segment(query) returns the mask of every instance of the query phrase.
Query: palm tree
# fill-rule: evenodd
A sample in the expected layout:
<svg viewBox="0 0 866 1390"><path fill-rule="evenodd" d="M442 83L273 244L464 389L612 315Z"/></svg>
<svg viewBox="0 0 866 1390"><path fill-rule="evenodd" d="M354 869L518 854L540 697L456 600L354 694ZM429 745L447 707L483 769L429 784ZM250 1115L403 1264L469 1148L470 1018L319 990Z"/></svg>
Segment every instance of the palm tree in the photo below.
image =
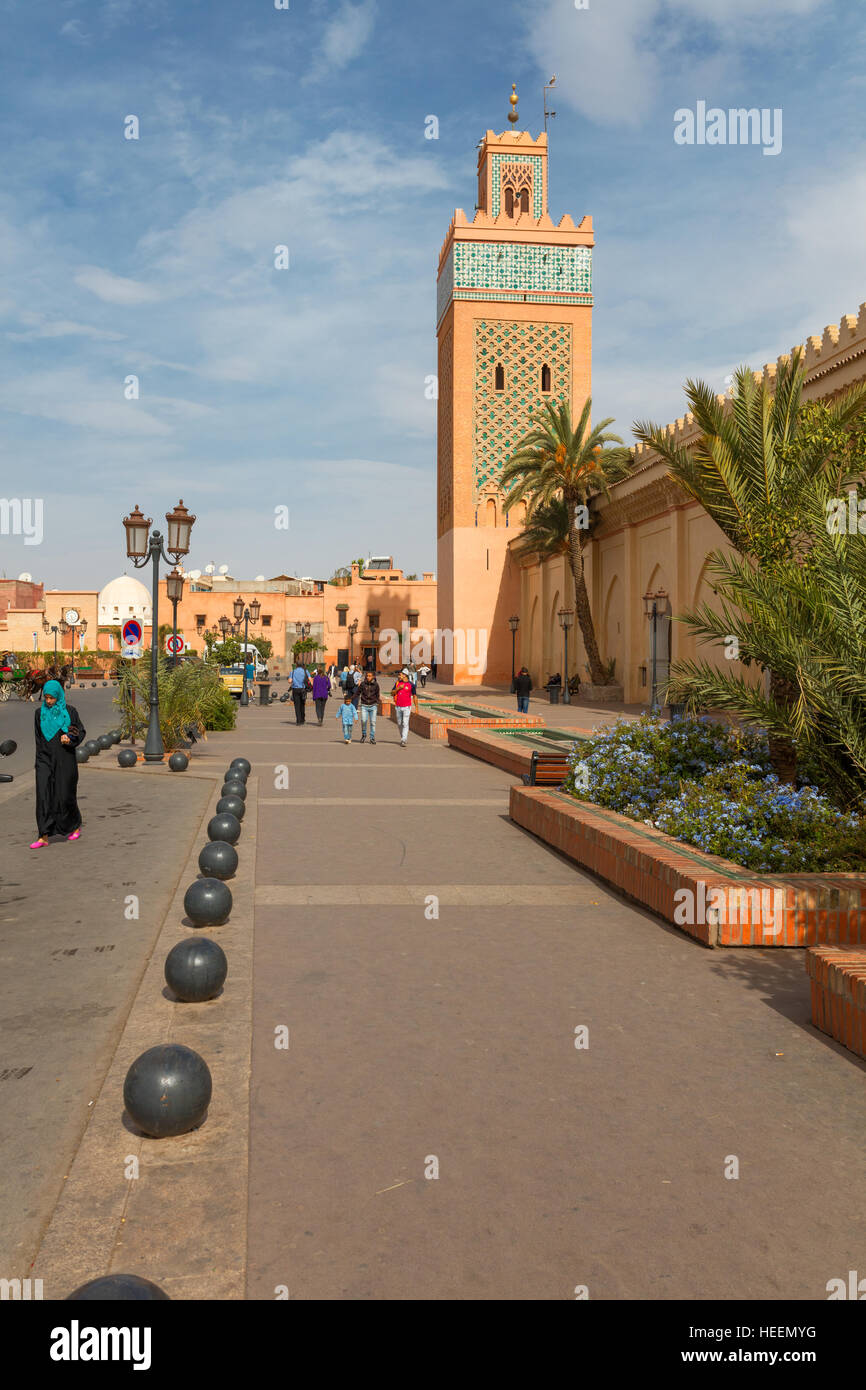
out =
<svg viewBox="0 0 866 1390"><path fill-rule="evenodd" d="M736 551L753 567L800 563L811 542L804 514L814 479L831 475L836 462L828 453L825 438L802 431L802 348L779 369L774 392L746 366L736 371L730 401L718 397L705 382L687 380L686 396L702 435L690 450L674 443L664 430L650 422L636 421L633 432L668 464L669 476L704 507ZM779 732L779 720L771 720L768 729L772 764L782 780L794 781L797 755L792 737ZM842 433L866 409L866 387L858 387L827 407L829 430ZM797 685L782 670L769 665L770 701L774 708L790 707L797 699ZM710 694L706 680L694 684L695 664L677 664L672 671L672 689L691 689L690 703L697 703L700 685L705 700ZM706 606L698 614L684 614L681 620L708 639L717 633ZM712 573L724 578L728 572L719 551L710 556ZM734 634L732 625L724 633Z"/></svg>
<svg viewBox="0 0 866 1390"><path fill-rule="evenodd" d="M634 426L635 437L647 444L668 464L670 476L705 508L735 549L760 561L789 557L793 540L801 529L796 508L809 480L830 467L825 441L819 434L806 437L801 429L803 380L802 348L779 369L773 393L748 367L740 367L735 374L730 400L718 397L705 382L688 380L684 391L702 436L690 450L674 443L664 430L649 422L637 421ZM837 431L849 428L866 406L866 386L859 386L828 406L828 426Z"/></svg>
<svg viewBox="0 0 866 1390"><path fill-rule="evenodd" d="M574 585L576 611L593 684L605 685L609 678L600 657L585 580L583 552L589 538L589 504L593 496L607 493L610 484L626 472L632 456L619 436L604 432L613 421L612 416L590 427L591 398L587 398L576 426L572 424L569 401L543 403L543 414L531 417L530 426L503 469L501 483L507 490L503 503L507 511L519 501L527 502L526 528L530 533L539 511L559 502L566 512L568 557ZM621 447L608 449L610 443Z"/></svg>
<svg viewBox="0 0 866 1390"><path fill-rule="evenodd" d="M520 555L536 554L543 557L568 554L570 550L569 515L567 506L561 498L555 497L548 504L539 504L527 518L523 531L514 549Z"/></svg>
<svg viewBox="0 0 866 1390"><path fill-rule="evenodd" d="M720 601L718 611L705 604L680 619L704 640L737 641L740 660L774 672L770 692L704 661L680 661L673 670L671 683L678 696L738 715L767 729L770 740L796 746L798 763L838 803L861 803L866 783L866 676L862 660L866 645L866 550L862 535L827 530L827 503L834 491L831 479L820 475L809 483L800 509L810 541L807 557L796 554L769 566L732 551L712 555L709 569Z"/></svg>

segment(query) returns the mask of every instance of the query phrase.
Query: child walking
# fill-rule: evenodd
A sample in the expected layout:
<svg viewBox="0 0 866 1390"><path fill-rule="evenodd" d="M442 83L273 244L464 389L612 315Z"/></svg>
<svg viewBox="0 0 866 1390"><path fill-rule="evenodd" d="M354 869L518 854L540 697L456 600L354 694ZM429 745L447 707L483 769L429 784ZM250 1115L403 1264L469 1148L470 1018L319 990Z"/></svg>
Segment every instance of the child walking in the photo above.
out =
<svg viewBox="0 0 866 1390"><path fill-rule="evenodd" d="M336 712L336 718L341 719L345 743L351 742L354 723L359 719L359 714L353 699L353 694L347 692L343 703Z"/></svg>

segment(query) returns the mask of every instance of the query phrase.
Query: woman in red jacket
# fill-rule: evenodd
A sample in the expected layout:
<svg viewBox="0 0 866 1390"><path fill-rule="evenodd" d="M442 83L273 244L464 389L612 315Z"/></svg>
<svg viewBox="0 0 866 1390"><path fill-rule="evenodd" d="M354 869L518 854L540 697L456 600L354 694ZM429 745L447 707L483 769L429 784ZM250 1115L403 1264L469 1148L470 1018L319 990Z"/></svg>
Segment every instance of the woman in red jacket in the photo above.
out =
<svg viewBox="0 0 866 1390"><path fill-rule="evenodd" d="M418 710L416 693L409 677L408 668L403 668L397 678L392 692L400 734L400 743L402 747L406 747L408 736L411 711L414 707L416 714Z"/></svg>

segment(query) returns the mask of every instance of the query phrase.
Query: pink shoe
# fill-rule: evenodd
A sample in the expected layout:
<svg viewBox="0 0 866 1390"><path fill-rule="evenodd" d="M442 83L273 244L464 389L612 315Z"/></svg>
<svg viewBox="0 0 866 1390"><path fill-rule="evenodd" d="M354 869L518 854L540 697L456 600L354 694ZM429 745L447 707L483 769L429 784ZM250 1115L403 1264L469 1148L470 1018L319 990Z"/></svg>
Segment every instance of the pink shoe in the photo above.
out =
<svg viewBox="0 0 866 1390"><path fill-rule="evenodd" d="M38 849L43 847L47 847L47 841L41 840L43 839L39 839L29 845L30 849Z"/></svg>
<svg viewBox="0 0 866 1390"><path fill-rule="evenodd" d="M81 831L82 830L78 829L66 838L70 841L74 841L81 837Z"/></svg>

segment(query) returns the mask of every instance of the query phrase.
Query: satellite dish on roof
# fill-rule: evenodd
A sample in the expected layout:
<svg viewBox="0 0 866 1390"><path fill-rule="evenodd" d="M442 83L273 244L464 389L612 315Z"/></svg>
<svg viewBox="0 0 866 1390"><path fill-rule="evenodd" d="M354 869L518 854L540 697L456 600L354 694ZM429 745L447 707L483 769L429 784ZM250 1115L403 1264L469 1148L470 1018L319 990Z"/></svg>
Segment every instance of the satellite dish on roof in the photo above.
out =
<svg viewBox="0 0 866 1390"><path fill-rule="evenodd" d="M255 582L264 582L266 577L262 574L255 576Z"/></svg>
<svg viewBox="0 0 866 1390"><path fill-rule="evenodd" d="M197 569L196 570L190 571L188 576L191 580L195 581L201 577L201 571Z"/></svg>
<svg viewBox="0 0 866 1390"><path fill-rule="evenodd" d="M208 574L213 574L215 570L215 566L212 561L206 566L205 571Z"/></svg>
<svg viewBox="0 0 866 1390"><path fill-rule="evenodd" d="M229 569L228 565L224 564L219 566L219 574L223 575L227 574Z"/></svg>
<svg viewBox="0 0 866 1390"><path fill-rule="evenodd" d="M19 582L32 582L32 574L28 572L22 572L18 577Z"/></svg>

